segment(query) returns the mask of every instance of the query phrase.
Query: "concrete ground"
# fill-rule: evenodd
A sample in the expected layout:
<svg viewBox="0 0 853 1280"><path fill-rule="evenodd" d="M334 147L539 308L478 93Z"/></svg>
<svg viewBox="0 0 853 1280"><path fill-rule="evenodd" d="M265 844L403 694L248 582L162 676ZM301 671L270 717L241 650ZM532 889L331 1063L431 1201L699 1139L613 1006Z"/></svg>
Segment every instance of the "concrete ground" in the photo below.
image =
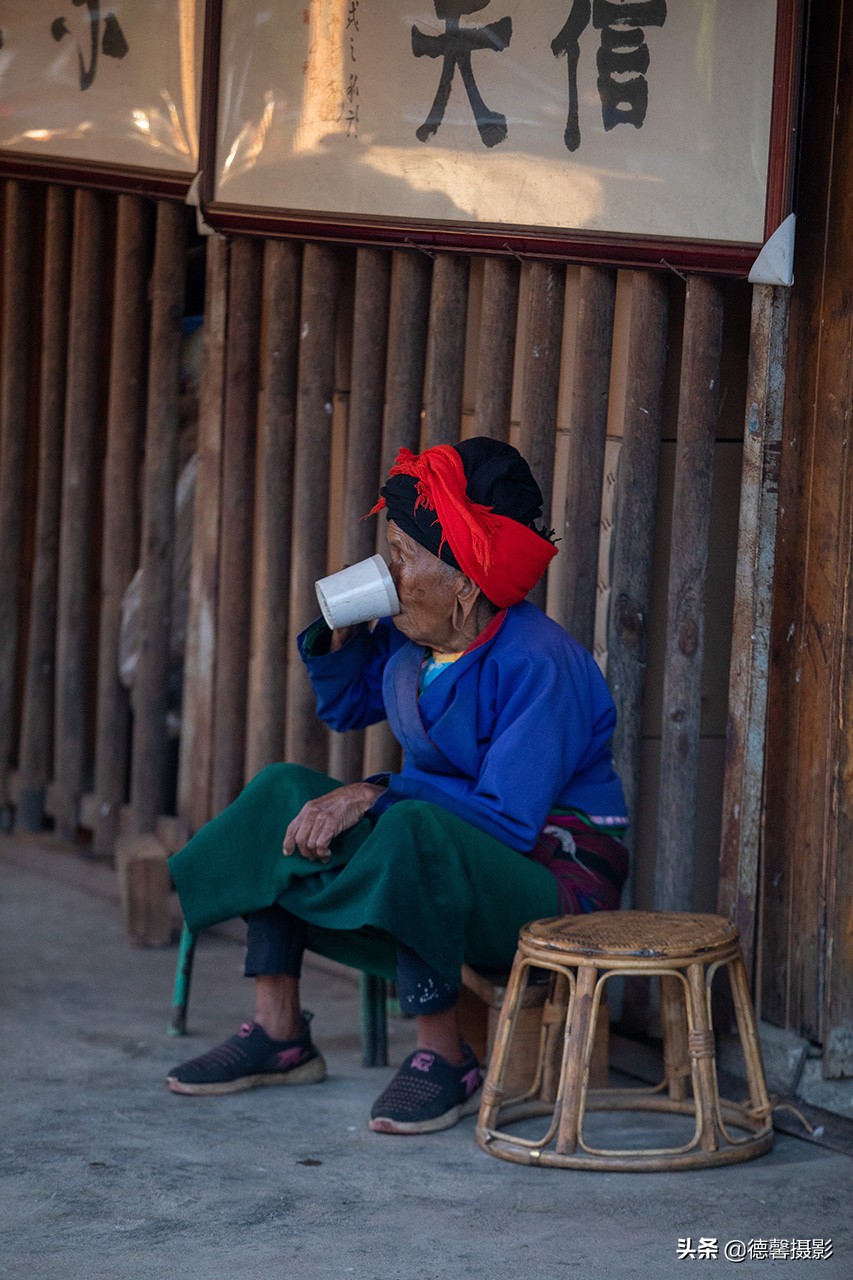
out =
<svg viewBox="0 0 853 1280"><path fill-rule="evenodd" d="M728 1168L665 1174L612 1174L529 1168L488 1157L475 1145L473 1116L444 1134L403 1139L372 1134L365 1124L370 1105L392 1072L360 1066L357 987L346 975L316 967L306 973L305 1003L315 1011L315 1032L329 1063L330 1079L319 1085L261 1090L214 1100L169 1095L162 1082L169 1067L229 1034L247 1011L248 992L237 944L210 937L200 945L190 1018L192 1035L181 1042L165 1035L175 952L130 950L124 942L110 872L56 851L0 837L0 1004L7 1050L0 1107L0 1277L46 1280L269 1280L280 1277L381 1280L486 1280L549 1280L572 1275L598 1280L718 1274L735 1266L722 1255L728 1241L832 1240L831 1258L749 1258L737 1266L739 1276L853 1277L853 1159L783 1134L764 1158ZM719 1257L678 1258L678 1241L716 1238ZM411 1045L411 1026L392 1025L392 1054L398 1062Z"/></svg>

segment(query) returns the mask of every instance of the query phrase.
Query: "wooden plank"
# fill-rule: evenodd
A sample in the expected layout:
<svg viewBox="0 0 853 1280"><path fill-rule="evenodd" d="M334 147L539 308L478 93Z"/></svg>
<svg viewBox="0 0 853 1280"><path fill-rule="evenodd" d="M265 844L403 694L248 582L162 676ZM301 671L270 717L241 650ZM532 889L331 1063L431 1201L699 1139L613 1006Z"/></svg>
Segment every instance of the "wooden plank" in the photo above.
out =
<svg viewBox="0 0 853 1280"><path fill-rule="evenodd" d="M93 519L98 468L97 445L101 367L105 223L105 198L94 192L80 187L75 192L72 272L66 396L58 592L54 752L54 780L56 784L56 829L62 837L72 837L77 827L79 799L85 789L87 765L86 708L88 692L87 660L91 636L89 601L93 559Z"/></svg>
<svg viewBox="0 0 853 1280"><path fill-rule="evenodd" d="M0 566L0 812L8 806L8 778L17 744L14 740L18 642L20 615L21 564L28 429L28 399L30 388L30 323L32 311L32 236L33 196L28 184L9 180L5 185L4 200L1 362L0 367Z"/></svg>
<svg viewBox="0 0 853 1280"><path fill-rule="evenodd" d="M634 849L639 789L643 702L645 686L660 443L663 423L669 305L669 283L663 273L635 272L633 276L624 422L614 504L611 591L609 606L607 679L617 708L617 725L613 742L614 764L624 785L630 824L628 838Z"/></svg>
<svg viewBox="0 0 853 1280"><path fill-rule="evenodd" d="M849 13L840 0L827 0L810 25L806 79L812 87L806 98L801 134L803 140L794 288L792 294L785 419L783 435L766 756L766 810L761 861L761 906L758 992L761 1017L816 1040L821 1037L823 968L827 933L826 872L829 851L826 842L832 778L839 761L832 742L840 707L833 700L832 666L838 643L836 609L845 592L836 575L839 535L838 484L850 462L838 428L847 389L835 385L836 371L823 365L823 346L842 317L824 308L830 246L840 251L833 198L843 199L843 168L834 173L834 165L849 165L849 145L841 139L846 126L837 99L843 24ZM837 284L844 289L844 271Z"/></svg>
<svg viewBox="0 0 853 1280"><path fill-rule="evenodd" d="M763 804L763 788L770 636L789 305L789 290L760 284L754 288L743 456L733 622L722 829L719 872L718 911L737 922L747 975L752 973L758 891L758 864Z"/></svg>
<svg viewBox="0 0 853 1280"><path fill-rule="evenodd" d="M520 273L518 262L511 258L489 257L484 260L480 337L475 414L476 420L476 434L505 441L509 439Z"/></svg>
<svg viewBox="0 0 853 1280"><path fill-rule="evenodd" d="M55 667L56 622L63 422L65 396L71 252L72 194L69 188L54 186L47 190L43 292L52 304L43 308L39 381L39 462L34 561L19 758L16 830L37 831L43 826L45 789L50 777L53 755L53 706Z"/></svg>
<svg viewBox="0 0 853 1280"><path fill-rule="evenodd" d="M443 253L435 257L432 285L425 392L425 406L421 445L424 449L439 444L452 444L457 442L461 434L463 389L469 272L469 260L465 256Z"/></svg>
<svg viewBox="0 0 853 1280"><path fill-rule="evenodd" d="M358 248L356 262L350 396L346 456L346 477L343 550L345 563L354 564L372 554L376 537L375 522L362 519L374 504L381 479L380 472L391 275L391 255L383 249ZM364 732L351 732L332 736L330 772L345 783L362 777Z"/></svg>
<svg viewBox="0 0 853 1280"><path fill-rule="evenodd" d="M546 527L550 519L554 466L554 457L565 294L565 267L556 263L534 262L530 266L528 312L523 367L523 379L519 446L542 490L544 502L543 517ZM544 608L547 580L543 579L527 597Z"/></svg>
<svg viewBox="0 0 853 1280"><path fill-rule="evenodd" d="M386 369L385 403L380 471L380 485L393 464L399 449L404 446L415 452L419 450L428 335L432 269L432 261L427 254L409 251L395 251L393 256L392 279ZM364 770L366 775L397 770L400 764L400 749L387 723L383 722L369 728L365 733ZM387 519L381 515L375 523L376 550L383 554L386 550Z"/></svg>
<svg viewBox="0 0 853 1280"><path fill-rule="evenodd" d="M196 830L211 817L211 767L213 747L213 711L216 662L216 625L219 579L219 537L222 488L223 413L229 282L229 244L224 238L212 236L207 239L203 371L199 406L198 455L193 534L178 783L178 810L191 830Z"/></svg>
<svg viewBox="0 0 853 1280"><path fill-rule="evenodd" d="M118 657L123 597L138 564L140 519L138 478L146 413L145 383L148 352L148 290L151 259L150 203L140 197L120 196L118 202L105 471L95 753L95 808L93 847L98 853L111 854L118 829L119 810L125 799L129 749L130 699L118 676Z"/></svg>
<svg viewBox="0 0 853 1280"><path fill-rule="evenodd" d="M576 350L572 388L569 445L567 455L566 505L559 552L552 571L557 576L558 620L583 645L592 651L594 640L601 516L616 289L616 270L582 266L579 272L579 293Z"/></svg>
<svg viewBox="0 0 853 1280"><path fill-rule="evenodd" d="M658 825L658 852L655 880L655 907L660 910L692 910L694 863L705 602L705 573L707 561L714 446L719 390L723 311L723 285L717 280L691 275L687 281L679 402L667 610Z"/></svg>
<svg viewBox="0 0 853 1280"><path fill-rule="evenodd" d="M263 355L264 385L259 425L255 536L252 595L252 625L245 776L247 781L265 766L282 758L285 732L285 688L289 641L287 604L290 590L291 528L290 519L293 499L296 404L298 364L301 250L291 242L269 240L265 247L264 303L265 342Z"/></svg>
<svg viewBox="0 0 853 1280"><path fill-rule="evenodd" d="M166 722L178 444L181 337L186 268L187 214L183 205L161 199L157 209L152 287L151 329L146 418L141 551L141 585L139 611L140 647L134 690L130 801L136 831L152 833L158 816L165 810L168 779L166 768L168 758Z"/></svg>
<svg viewBox="0 0 853 1280"><path fill-rule="evenodd" d="M293 551L291 569L290 634L296 636L316 615L315 581L327 572L329 491L337 313L341 273L337 249L310 243L304 249L301 308L301 332L297 410L296 471L293 510ZM290 644L287 695L286 759L322 770L327 768L328 734L315 715L313 694L294 644Z"/></svg>
<svg viewBox="0 0 853 1280"><path fill-rule="evenodd" d="M425 253L401 250L394 251L386 368L385 403L380 474L387 475L399 449L405 447L415 451L419 449L429 331L432 261ZM384 546L385 538L382 530L380 545Z"/></svg>
<svg viewBox="0 0 853 1280"><path fill-rule="evenodd" d="M251 613L252 556L260 351L258 347L263 276L263 242L241 236L232 243L223 434L223 478L220 537L220 572L217 624L217 652L211 794L214 813L228 805L242 789L245 771L245 733L248 693L248 673Z"/></svg>

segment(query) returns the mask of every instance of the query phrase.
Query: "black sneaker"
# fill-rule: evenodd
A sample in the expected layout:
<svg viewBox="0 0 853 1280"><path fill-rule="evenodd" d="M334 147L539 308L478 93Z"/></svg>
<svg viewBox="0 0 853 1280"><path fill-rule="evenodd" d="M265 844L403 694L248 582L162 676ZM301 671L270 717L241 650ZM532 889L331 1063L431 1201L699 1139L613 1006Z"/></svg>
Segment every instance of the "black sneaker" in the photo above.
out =
<svg viewBox="0 0 853 1280"><path fill-rule="evenodd" d="M309 1026L310 1014L303 1013L301 1030L298 1036L284 1040L272 1040L256 1022L243 1023L238 1033L204 1054L172 1069L167 1078L167 1086L173 1092L191 1095L213 1095L237 1092L258 1086L300 1084L323 1080L326 1075L326 1063L311 1040Z"/></svg>
<svg viewBox="0 0 853 1280"><path fill-rule="evenodd" d="M460 1065L452 1064L431 1050L420 1049L410 1054L388 1086L376 1101L371 1111L370 1129L377 1132L401 1134L427 1133L452 1127L461 1117L478 1111L483 1074L472 1050L465 1045L465 1059Z"/></svg>

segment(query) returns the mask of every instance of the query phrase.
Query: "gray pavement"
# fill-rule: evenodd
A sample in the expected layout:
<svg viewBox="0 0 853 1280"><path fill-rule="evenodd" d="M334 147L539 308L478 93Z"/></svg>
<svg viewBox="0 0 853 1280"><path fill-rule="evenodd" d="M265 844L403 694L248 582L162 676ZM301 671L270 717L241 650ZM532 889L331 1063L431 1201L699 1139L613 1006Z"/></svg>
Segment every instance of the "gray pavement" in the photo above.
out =
<svg viewBox="0 0 853 1280"><path fill-rule="evenodd" d="M781 1134L769 1156L731 1168L664 1174L614 1174L526 1168L488 1157L474 1143L472 1117L444 1134L403 1139L371 1134L365 1124L370 1105L392 1072L360 1066L357 986L342 972L311 966L305 976L305 1003L316 1011L315 1032L330 1066L330 1079L319 1085L261 1090L219 1099L176 1098L162 1086L167 1068L229 1034L247 1011L248 985L241 975L241 950L235 943L208 936L200 945L190 1018L192 1035L182 1042L165 1035L175 952L132 950L124 942L109 871L84 865L77 857L0 837L0 1012L7 1049L0 1109L0 1276L38 1280L147 1280L166 1275L184 1280L268 1280L277 1277L383 1280L604 1278L708 1276L733 1271L722 1250L730 1240L833 1240L830 1259L746 1259L735 1274L849 1280L853 1273L853 1159ZM717 1238L720 1257L678 1259L678 1239ZM411 1027L394 1022L391 1053L397 1062L410 1049Z"/></svg>

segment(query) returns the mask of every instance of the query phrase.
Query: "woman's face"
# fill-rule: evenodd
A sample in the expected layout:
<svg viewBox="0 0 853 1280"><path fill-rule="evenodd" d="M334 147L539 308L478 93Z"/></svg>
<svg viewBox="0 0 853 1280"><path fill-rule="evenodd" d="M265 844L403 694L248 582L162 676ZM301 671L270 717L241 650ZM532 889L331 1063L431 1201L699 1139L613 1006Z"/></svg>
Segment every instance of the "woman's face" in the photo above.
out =
<svg viewBox="0 0 853 1280"><path fill-rule="evenodd" d="M393 617L392 622L406 637L418 644L431 648L453 650L449 640L454 636L453 615L456 576L450 568L408 535L391 520L387 526L387 539L391 556L389 569L400 600L400 613Z"/></svg>

